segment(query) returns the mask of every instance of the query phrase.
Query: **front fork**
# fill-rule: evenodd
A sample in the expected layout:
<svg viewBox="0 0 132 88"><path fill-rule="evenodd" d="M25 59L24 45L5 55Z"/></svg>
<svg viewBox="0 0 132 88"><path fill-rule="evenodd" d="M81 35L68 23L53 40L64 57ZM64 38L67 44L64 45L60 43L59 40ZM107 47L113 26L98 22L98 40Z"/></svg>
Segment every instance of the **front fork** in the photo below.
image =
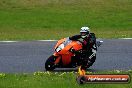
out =
<svg viewBox="0 0 132 88"><path fill-rule="evenodd" d="M53 55L57 57L55 60L54 64L57 65L59 65L61 58L61 56L55 53Z"/></svg>

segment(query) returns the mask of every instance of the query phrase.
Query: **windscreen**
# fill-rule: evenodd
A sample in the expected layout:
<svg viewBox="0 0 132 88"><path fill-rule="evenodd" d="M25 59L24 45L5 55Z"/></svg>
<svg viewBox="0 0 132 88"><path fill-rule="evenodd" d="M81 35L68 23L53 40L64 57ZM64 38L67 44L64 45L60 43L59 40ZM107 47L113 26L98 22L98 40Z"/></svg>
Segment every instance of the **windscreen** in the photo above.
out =
<svg viewBox="0 0 132 88"><path fill-rule="evenodd" d="M64 45L65 46L69 44L70 42L71 44L71 39L70 41L69 37L67 37L65 42L63 43Z"/></svg>

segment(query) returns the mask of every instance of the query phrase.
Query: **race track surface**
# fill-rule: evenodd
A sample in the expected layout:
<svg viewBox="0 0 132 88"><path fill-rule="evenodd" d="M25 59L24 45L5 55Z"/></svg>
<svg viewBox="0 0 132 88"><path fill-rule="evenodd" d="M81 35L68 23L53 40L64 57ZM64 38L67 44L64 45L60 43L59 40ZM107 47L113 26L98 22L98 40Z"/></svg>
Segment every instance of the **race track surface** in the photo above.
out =
<svg viewBox="0 0 132 88"><path fill-rule="evenodd" d="M9 42L11 43L0 42L0 72L11 73L30 73L38 71L45 71L45 69L44 65L46 60L49 56L53 54L53 48L56 42L51 41L45 42L47 41L21 41L19 42ZM132 40L116 39L111 39L113 40L107 39L103 39L104 42L102 46L98 48L97 57L96 61L93 65L93 66L88 69L94 71L109 70L113 70L117 69L122 70L127 70L132 69ZM61 70L65 70L63 69L58 69Z"/></svg>

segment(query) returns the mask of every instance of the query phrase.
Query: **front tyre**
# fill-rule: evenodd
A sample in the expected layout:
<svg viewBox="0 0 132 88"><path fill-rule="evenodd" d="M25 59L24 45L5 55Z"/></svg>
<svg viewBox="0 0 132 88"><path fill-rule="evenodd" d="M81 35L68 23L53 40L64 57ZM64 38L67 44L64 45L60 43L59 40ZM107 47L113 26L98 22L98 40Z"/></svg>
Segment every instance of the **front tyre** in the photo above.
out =
<svg viewBox="0 0 132 88"><path fill-rule="evenodd" d="M55 56L53 55L52 55L46 60L45 65L46 72L47 71L53 71L55 68L55 63L54 65L55 60Z"/></svg>

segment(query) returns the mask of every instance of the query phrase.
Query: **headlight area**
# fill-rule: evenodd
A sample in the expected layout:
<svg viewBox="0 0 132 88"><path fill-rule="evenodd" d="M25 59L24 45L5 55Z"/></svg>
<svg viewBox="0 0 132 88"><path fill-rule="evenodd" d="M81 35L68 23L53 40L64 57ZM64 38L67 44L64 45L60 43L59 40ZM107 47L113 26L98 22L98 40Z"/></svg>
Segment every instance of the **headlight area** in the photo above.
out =
<svg viewBox="0 0 132 88"><path fill-rule="evenodd" d="M61 51L64 47L64 44L60 44L55 50L57 52Z"/></svg>

